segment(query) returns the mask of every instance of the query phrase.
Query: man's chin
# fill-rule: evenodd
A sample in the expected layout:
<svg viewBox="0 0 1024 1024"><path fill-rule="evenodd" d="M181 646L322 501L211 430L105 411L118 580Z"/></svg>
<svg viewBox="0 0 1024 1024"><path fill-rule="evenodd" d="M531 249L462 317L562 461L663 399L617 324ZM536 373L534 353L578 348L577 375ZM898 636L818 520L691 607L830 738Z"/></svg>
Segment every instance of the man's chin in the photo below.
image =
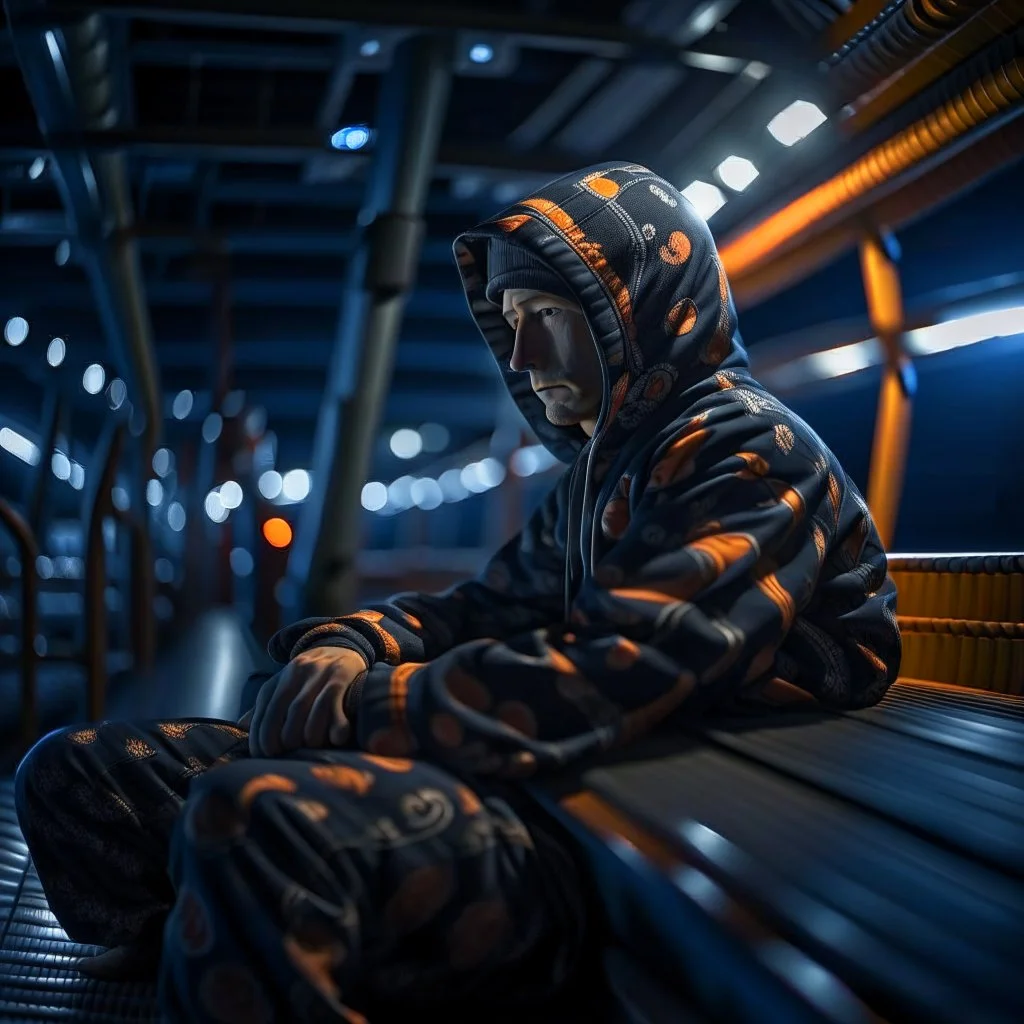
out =
<svg viewBox="0 0 1024 1024"><path fill-rule="evenodd" d="M553 425L561 427L569 427L577 425L581 422L581 416L567 405L563 403L554 403L546 406L546 415L549 422Z"/></svg>

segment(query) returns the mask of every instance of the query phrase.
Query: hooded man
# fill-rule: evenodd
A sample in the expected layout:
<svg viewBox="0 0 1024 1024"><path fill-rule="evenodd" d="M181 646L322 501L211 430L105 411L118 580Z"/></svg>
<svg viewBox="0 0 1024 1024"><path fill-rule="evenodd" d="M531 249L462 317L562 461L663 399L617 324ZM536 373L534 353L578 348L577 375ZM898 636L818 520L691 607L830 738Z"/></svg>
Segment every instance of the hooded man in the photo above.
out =
<svg viewBox="0 0 1024 1024"><path fill-rule="evenodd" d="M565 981L580 953L584 911L578 874L559 833L526 796L519 783L633 741L656 727L727 707L805 702L846 710L876 703L897 675L901 648L886 558L863 499L815 432L751 377L726 279L709 230L675 188L642 166L609 164L563 177L455 241L468 304L512 395L539 439L570 468L520 533L495 556L480 577L440 595L406 594L353 614L302 621L275 636L270 651L285 667L262 687L256 706L240 723L113 723L50 735L34 748L18 773L19 816L52 908L71 936L83 942L157 950L162 929L164 1012L174 1021L299 1019L356 1020L375 1002L497 1005L547 996ZM134 959L117 948L89 965L94 972L130 969Z"/></svg>

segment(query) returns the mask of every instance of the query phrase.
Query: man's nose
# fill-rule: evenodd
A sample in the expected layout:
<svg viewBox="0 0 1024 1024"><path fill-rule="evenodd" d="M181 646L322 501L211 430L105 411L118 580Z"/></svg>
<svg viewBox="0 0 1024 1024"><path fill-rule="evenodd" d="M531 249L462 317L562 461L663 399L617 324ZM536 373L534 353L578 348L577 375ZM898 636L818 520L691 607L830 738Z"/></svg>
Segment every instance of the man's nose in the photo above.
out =
<svg viewBox="0 0 1024 1024"><path fill-rule="evenodd" d="M515 342L509 365L511 370L515 372L523 372L536 369L536 355L531 337L531 333L525 325L520 325L516 331Z"/></svg>

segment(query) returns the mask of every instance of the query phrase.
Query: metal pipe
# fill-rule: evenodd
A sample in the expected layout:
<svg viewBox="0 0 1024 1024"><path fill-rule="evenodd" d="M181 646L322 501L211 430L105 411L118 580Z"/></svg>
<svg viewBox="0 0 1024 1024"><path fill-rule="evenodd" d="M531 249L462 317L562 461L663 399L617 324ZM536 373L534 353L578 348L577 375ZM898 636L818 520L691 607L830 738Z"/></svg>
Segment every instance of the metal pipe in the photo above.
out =
<svg viewBox="0 0 1024 1024"><path fill-rule="evenodd" d="M897 260L897 249L893 238L873 233L865 236L860 249L861 269L871 325L886 354L871 456L867 500L883 545L889 547L893 542L905 472L910 433L911 409L915 378L913 368L904 345L904 314Z"/></svg>
<svg viewBox="0 0 1024 1024"><path fill-rule="evenodd" d="M907 0L901 5L890 5L886 11L840 45L831 47L830 61L833 65L830 73L841 90L863 89L877 83L908 64L982 9L991 5L988 0Z"/></svg>
<svg viewBox="0 0 1024 1024"><path fill-rule="evenodd" d="M18 549L21 560L20 588L21 592L21 639L19 659L21 690L20 719L20 736L23 749L27 750L38 736L38 654L35 646L39 627L38 616L38 580L36 567L38 548L35 535L24 517L6 501L0 497L0 521L7 529Z"/></svg>
<svg viewBox="0 0 1024 1024"><path fill-rule="evenodd" d="M86 693L87 717L91 722L102 719L106 693L108 634L108 621L106 601L106 558L103 529L104 518L113 515L112 492L128 426L120 421L114 425L108 436L108 445L102 468L89 504L86 527L85 582L85 639Z"/></svg>
<svg viewBox="0 0 1024 1024"><path fill-rule="evenodd" d="M851 132L863 130L898 108L990 44L1011 33L1024 17L1021 0L997 0L984 5L958 5L940 31L917 35L903 33L913 44L902 47L892 46L887 34L898 33L912 14L913 3L900 8L877 34L886 38L879 41L877 50L871 43L854 51L853 56L839 64L833 72L838 94L848 100L844 129Z"/></svg>
<svg viewBox="0 0 1024 1024"><path fill-rule="evenodd" d="M835 216L863 203L881 186L894 186L903 177L926 166L929 160L945 157L956 143L968 144L971 130L996 126L1000 117L1017 116L1024 108L1024 59L1014 56L934 111L875 148L836 175L720 248L722 261L731 279L750 273L796 243L822 231Z"/></svg>
<svg viewBox="0 0 1024 1024"><path fill-rule="evenodd" d="M101 245L109 262L119 301L119 311L135 389L134 404L144 411L145 425L141 441L144 461L151 460L158 444L162 424L161 391L151 325L137 246L133 235L134 215L125 157L121 152L111 151L94 156L96 178L106 201L106 213L109 219ZM86 130L110 127L120 119L110 60L111 45L101 18L93 13L76 24L65 25L63 32L67 45L67 70Z"/></svg>
<svg viewBox="0 0 1024 1024"><path fill-rule="evenodd" d="M445 116L452 75L452 43L447 37L427 35L406 42L381 90L382 124L393 125L393 132L382 134L376 154L378 164L371 175L367 211L376 215L368 231L368 245L350 266L350 285L344 306L334 381L329 383L325 407L321 413L315 468L323 465L322 502L317 523L315 505L302 525L316 532L306 592L306 607L333 613L351 606L355 597L357 575L355 557L360 545L361 495L382 413L406 300L414 282L424 230L423 213ZM349 366L358 359L358 367L353 374Z"/></svg>

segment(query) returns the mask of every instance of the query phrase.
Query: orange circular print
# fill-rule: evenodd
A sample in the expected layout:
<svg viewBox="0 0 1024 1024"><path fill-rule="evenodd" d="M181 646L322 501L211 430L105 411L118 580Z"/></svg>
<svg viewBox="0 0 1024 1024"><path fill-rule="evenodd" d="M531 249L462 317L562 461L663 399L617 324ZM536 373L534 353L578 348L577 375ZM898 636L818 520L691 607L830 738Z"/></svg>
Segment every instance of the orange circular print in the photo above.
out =
<svg viewBox="0 0 1024 1024"><path fill-rule="evenodd" d="M675 304L670 310L666 319L666 327L667 333L677 336L682 336L691 332L696 324L698 312L696 305L692 299L686 298Z"/></svg>
<svg viewBox="0 0 1024 1024"><path fill-rule="evenodd" d="M666 244L661 246L659 250L659 255L663 262L670 265L682 265L690 256L692 247L689 238L681 231L672 231Z"/></svg>

